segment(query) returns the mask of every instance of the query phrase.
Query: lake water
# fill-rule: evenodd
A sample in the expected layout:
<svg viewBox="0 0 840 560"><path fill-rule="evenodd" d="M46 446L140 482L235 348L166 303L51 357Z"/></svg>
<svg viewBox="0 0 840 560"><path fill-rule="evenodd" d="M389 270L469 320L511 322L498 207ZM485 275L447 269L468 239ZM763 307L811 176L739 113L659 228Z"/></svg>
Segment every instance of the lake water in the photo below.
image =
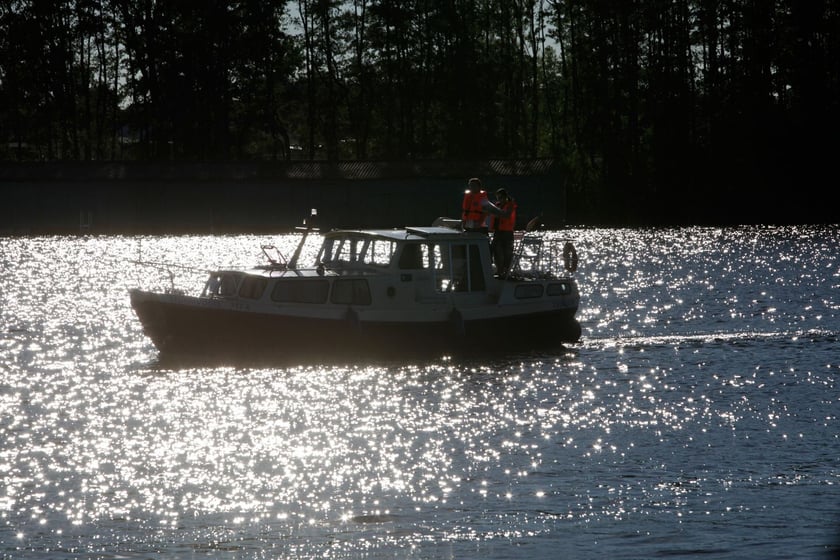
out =
<svg viewBox="0 0 840 560"><path fill-rule="evenodd" d="M205 267L261 263L260 244L274 243L289 255L295 236L71 237L0 238L0 557L5 558L568 558L840 558L840 238L837 227L779 227L567 230L580 256L582 342L560 351L504 354L504 336L488 341L488 356L466 361L436 355L426 360L319 365L318 359L280 367L171 368L161 363L129 307L128 288L171 282L163 270L134 265L133 260L178 264L175 287L199 290Z"/></svg>

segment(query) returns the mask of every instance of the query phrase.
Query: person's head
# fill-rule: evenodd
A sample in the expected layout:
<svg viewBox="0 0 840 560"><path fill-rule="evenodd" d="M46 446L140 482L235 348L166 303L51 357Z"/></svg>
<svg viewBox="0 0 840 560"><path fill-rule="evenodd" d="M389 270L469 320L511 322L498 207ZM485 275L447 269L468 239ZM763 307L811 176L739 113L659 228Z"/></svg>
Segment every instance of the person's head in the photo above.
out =
<svg viewBox="0 0 840 560"><path fill-rule="evenodd" d="M482 184L480 179L476 178L471 178L468 182L468 186L470 191L475 192L482 190Z"/></svg>
<svg viewBox="0 0 840 560"><path fill-rule="evenodd" d="M496 199L497 201L502 203L506 202L509 198L507 191L503 188L498 188L495 193Z"/></svg>

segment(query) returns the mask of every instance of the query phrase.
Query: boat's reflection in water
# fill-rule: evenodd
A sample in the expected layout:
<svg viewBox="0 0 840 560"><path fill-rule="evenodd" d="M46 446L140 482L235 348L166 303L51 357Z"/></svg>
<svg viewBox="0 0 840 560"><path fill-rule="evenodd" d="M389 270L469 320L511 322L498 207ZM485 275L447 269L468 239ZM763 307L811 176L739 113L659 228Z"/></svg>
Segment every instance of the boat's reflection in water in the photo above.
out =
<svg viewBox="0 0 840 560"><path fill-rule="evenodd" d="M273 353L240 351L222 353L218 352L196 353L159 353L146 367L152 371L162 371L227 367L250 369L304 367L368 367L399 368L409 366L421 367L432 366L494 368L520 362L566 361L576 359L579 352L579 344L543 344L532 347L507 343L501 335L500 340L488 342L487 347L473 347L458 349L430 350L419 345L414 347L384 347L377 351L368 350L363 354L346 349L336 348L311 353L293 352L279 352Z"/></svg>

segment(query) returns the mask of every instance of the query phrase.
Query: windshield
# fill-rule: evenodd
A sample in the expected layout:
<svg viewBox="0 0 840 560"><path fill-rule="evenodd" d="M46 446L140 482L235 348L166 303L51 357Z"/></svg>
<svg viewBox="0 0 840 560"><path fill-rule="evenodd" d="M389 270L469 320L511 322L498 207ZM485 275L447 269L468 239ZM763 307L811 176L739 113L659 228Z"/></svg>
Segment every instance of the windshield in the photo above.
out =
<svg viewBox="0 0 840 560"><path fill-rule="evenodd" d="M349 237L344 237L325 240L320 257L320 262L326 265L335 266L362 265L389 266L396 250L396 244L393 240L364 237Z"/></svg>

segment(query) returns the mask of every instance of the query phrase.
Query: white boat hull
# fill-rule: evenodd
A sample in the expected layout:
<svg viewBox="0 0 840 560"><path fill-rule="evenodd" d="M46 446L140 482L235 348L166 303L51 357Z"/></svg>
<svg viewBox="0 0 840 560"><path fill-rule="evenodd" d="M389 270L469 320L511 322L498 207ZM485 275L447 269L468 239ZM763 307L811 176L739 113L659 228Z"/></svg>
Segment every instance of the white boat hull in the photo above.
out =
<svg viewBox="0 0 840 560"><path fill-rule="evenodd" d="M494 314L481 309L459 309L443 305L430 305L425 314L403 312L332 308L306 314L294 309L285 312L252 306L247 310L238 302L131 290L131 303L143 326L145 333L163 354L175 356L248 358L305 357L316 359L334 356L378 355L382 356L427 355L434 352L465 353L497 350L501 347L511 349L528 349L577 342L580 337L580 326L574 318L576 307L536 305L526 312L496 309Z"/></svg>
<svg viewBox="0 0 840 560"><path fill-rule="evenodd" d="M306 235L289 263L269 258L271 264L249 270L212 270L201 295L131 290L131 303L146 333L162 354L210 358L302 357L318 360L334 356L434 356L445 353L464 353L535 348L579 341L581 329L575 318L580 299L573 273L578 265L546 245L541 237L522 237L511 274L505 278L495 277L487 235L436 226L390 230L336 230L326 233L314 267L297 267L297 257Z"/></svg>

